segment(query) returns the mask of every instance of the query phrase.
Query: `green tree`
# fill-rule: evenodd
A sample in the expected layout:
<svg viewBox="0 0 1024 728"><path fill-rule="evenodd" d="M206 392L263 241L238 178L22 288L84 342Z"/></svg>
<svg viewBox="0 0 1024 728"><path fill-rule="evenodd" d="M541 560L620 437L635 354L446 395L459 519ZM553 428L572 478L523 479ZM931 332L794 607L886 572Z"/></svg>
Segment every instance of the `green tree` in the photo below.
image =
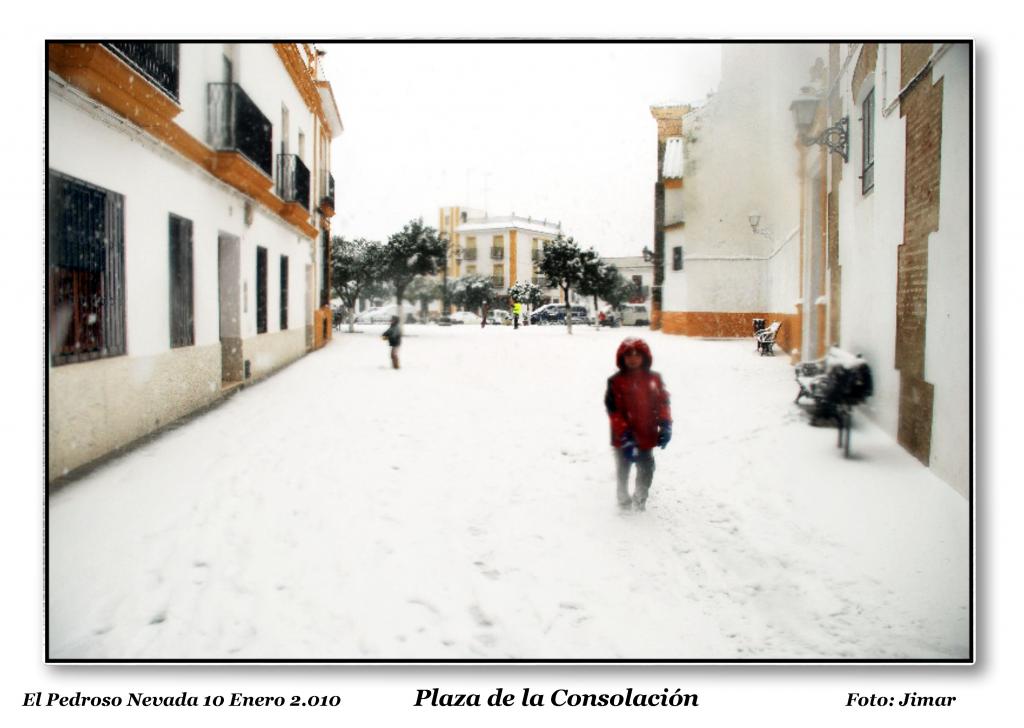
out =
<svg viewBox="0 0 1024 728"><path fill-rule="evenodd" d="M453 288L452 301L463 310L476 311L480 310L485 302L493 302L495 298L495 292L491 277L477 274L468 274L457 279Z"/></svg>
<svg viewBox="0 0 1024 728"><path fill-rule="evenodd" d="M602 260L594 251L583 251L583 276L577 287L577 291L582 295L593 297L595 313L598 308L598 299L612 281L612 272L617 270L614 266Z"/></svg>
<svg viewBox="0 0 1024 728"><path fill-rule="evenodd" d="M622 303L626 302L636 294L636 284L630 280L625 278L614 266L610 266L611 270L607 272L607 278L600 294L601 299L605 301L615 309L618 310Z"/></svg>
<svg viewBox="0 0 1024 728"><path fill-rule="evenodd" d="M361 298L370 297L382 294L384 273L383 264L384 260L383 247L379 242L360 238L350 241L337 236L332 238L330 255L332 292L335 297L341 298L347 309L349 332L353 332L356 304Z"/></svg>
<svg viewBox="0 0 1024 728"><path fill-rule="evenodd" d="M597 253L591 248L586 251L582 250L572 237L565 238L560 233L557 238L544 244L544 254L539 268L549 284L561 289L565 301L567 332L572 333L571 291L577 288L584 277L587 266L592 265Z"/></svg>
<svg viewBox="0 0 1024 728"><path fill-rule="evenodd" d="M438 272L445 263L447 245L434 228L424 225L422 219L408 222L401 232L391 235L384 247L384 276L393 287L397 305L399 321L403 320L403 301L406 297L406 289L417 276L432 275Z"/></svg>
<svg viewBox="0 0 1024 728"><path fill-rule="evenodd" d="M508 289L508 295L511 300L529 306L531 310L539 304L542 299L542 289L538 286L529 281L521 280Z"/></svg>
<svg viewBox="0 0 1024 728"><path fill-rule="evenodd" d="M416 277L405 290L405 299L411 303L419 305L421 320L426 321L428 314L429 305L432 301L440 299L442 293L442 282L426 276Z"/></svg>

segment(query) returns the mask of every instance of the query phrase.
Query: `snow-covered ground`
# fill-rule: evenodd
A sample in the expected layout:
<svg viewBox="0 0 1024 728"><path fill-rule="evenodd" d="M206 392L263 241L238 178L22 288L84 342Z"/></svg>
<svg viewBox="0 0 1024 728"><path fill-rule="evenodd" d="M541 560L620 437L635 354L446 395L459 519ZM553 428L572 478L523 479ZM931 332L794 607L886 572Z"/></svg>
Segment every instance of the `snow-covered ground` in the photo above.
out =
<svg viewBox="0 0 1024 728"><path fill-rule="evenodd" d="M705 341L641 331L547 328L407 326L400 371L391 370L378 325L338 334L329 346L56 493L49 500L49 641L51 658L597 659L964 658L969 649L969 504L863 417L856 417L849 460L835 446L835 429L809 427L793 400L797 389L786 357L757 357L752 341ZM672 397L675 439L660 452L647 513L621 515L615 503L614 469L602 399L618 342L634 332L646 338Z"/></svg>

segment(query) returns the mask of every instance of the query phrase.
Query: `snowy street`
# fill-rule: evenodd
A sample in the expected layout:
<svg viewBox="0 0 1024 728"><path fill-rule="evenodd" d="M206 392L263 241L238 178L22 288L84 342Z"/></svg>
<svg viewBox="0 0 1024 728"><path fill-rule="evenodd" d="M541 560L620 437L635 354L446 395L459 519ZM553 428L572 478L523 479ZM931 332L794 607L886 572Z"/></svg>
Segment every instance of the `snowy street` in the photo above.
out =
<svg viewBox="0 0 1024 728"><path fill-rule="evenodd" d="M811 427L793 400L797 390L788 356L758 357L752 340L703 340L623 328L499 327L406 326L401 371L391 371L381 325L336 333L333 342L215 408L59 490L49 499L49 645L52 658L343 659L825 659L964 658L970 654L969 503L857 412L850 460L835 447L835 429ZM666 450L655 450L657 466L647 512L619 514L603 394L619 342L629 334L645 338L672 397L674 436Z"/></svg>

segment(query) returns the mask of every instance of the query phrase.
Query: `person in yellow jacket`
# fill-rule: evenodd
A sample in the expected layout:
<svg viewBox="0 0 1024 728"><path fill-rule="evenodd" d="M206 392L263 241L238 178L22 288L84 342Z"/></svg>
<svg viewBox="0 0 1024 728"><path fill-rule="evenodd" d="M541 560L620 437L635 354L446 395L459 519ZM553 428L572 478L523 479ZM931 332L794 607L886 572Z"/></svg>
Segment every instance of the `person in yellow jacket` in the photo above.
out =
<svg viewBox="0 0 1024 728"><path fill-rule="evenodd" d="M516 302L513 307L513 319L514 329L517 329L519 326L520 317L522 312L522 305L520 302Z"/></svg>

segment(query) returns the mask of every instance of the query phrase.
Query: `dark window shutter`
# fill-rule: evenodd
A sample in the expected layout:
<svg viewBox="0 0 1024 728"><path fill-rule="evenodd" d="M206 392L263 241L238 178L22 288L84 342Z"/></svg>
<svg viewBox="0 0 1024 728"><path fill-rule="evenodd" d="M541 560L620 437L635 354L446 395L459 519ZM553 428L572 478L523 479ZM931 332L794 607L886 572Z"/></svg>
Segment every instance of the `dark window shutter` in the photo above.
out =
<svg viewBox="0 0 1024 728"><path fill-rule="evenodd" d="M192 221L172 214L169 219L170 323L171 347L190 346L194 344L193 259Z"/></svg>
<svg viewBox="0 0 1024 728"><path fill-rule="evenodd" d="M256 272L257 280L257 299L256 304L257 330L257 334L266 333L267 327L267 249L263 247L257 247L257 268Z"/></svg>
<svg viewBox="0 0 1024 728"><path fill-rule="evenodd" d="M287 256L280 256L280 330L284 331L288 329L288 260Z"/></svg>

